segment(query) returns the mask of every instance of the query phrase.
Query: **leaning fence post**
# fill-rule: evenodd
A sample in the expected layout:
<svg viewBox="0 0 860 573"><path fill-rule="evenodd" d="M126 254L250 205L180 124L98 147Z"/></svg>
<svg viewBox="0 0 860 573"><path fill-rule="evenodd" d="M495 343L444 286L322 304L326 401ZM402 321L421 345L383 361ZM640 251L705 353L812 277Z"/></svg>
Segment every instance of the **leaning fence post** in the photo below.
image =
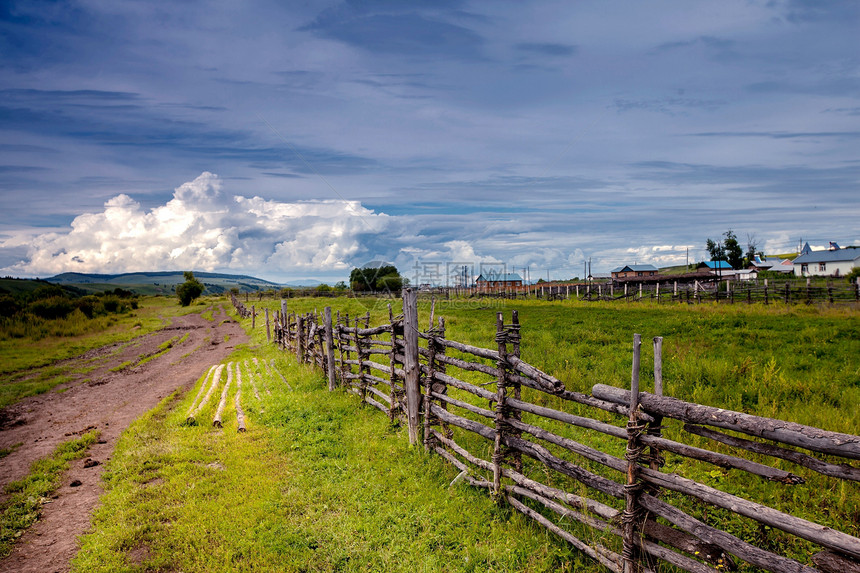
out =
<svg viewBox="0 0 860 573"><path fill-rule="evenodd" d="M360 398L362 402L365 402L367 394L366 368L364 364L366 356L362 343L362 338L359 333L360 327L360 321L359 317L356 317L355 322L355 327L353 340L355 346L358 364L358 386Z"/></svg>
<svg viewBox="0 0 860 573"><path fill-rule="evenodd" d="M407 402L407 416L408 432L410 445L416 445L419 440L419 416L421 397L419 379L420 375L419 364L417 291L407 287L403 292L404 334L405 347L404 352L404 367L406 375L405 385Z"/></svg>
<svg viewBox="0 0 860 573"><path fill-rule="evenodd" d="M436 354L437 348L436 335L433 329L432 320L432 308L431 315L428 343L428 371L425 377L424 384L424 397L423 401L424 419L424 443L425 451L429 453L435 444L431 431L432 417L431 413L432 405L432 396L436 367Z"/></svg>
<svg viewBox="0 0 860 573"><path fill-rule="evenodd" d="M622 515L623 533L623 548L622 555L624 562L623 573L636 573L641 570L638 562L639 552L635 542L641 511L639 504L639 495L642 485L639 479L638 460L642 451L640 436L643 429L639 422L638 416L639 398L639 378L641 339L641 335L634 333L634 345L629 412L629 420L627 426L628 439L625 457L627 461L627 482L625 486L625 508Z"/></svg>
<svg viewBox="0 0 860 573"><path fill-rule="evenodd" d="M395 320L390 302L388 306L391 337L391 349L389 357L390 373L390 385L391 389L390 396L391 400L388 413L390 421L394 422L395 413L402 403L403 392L399 385L399 379L397 375L397 371L398 333L402 335L402 321L395 321Z"/></svg>
<svg viewBox="0 0 860 573"><path fill-rule="evenodd" d="M303 352L302 348L303 332L303 327L304 317L301 315L297 315L296 318L296 346L295 350L297 359L300 364L303 360Z"/></svg>
<svg viewBox="0 0 860 573"><path fill-rule="evenodd" d="M326 306L324 310L325 336L325 342L326 362L328 381L328 390L333 391L336 386L334 357L332 319L331 306Z"/></svg>
<svg viewBox="0 0 860 573"><path fill-rule="evenodd" d="M663 337L653 337L654 361L654 393L658 396L663 396L662 359L662 351ZM654 470L659 470L665 463L659 448L651 446L649 449L649 467ZM662 434L662 416L656 414L652 414L654 421L649 424L647 434L660 437Z"/></svg>
<svg viewBox="0 0 860 573"><path fill-rule="evenodd" d="M495 411L495 426L494 449L492 457L493 469L493 485L492 494L498 501L501 493L501 465L503 458L502 444L504 431L508 425L505 419L506 409L507 363L507 338L503 320L503 313L498 311L496 325L496 340L498 344L499 361L497 363L498 368L497 391Z"/></svg>
<svg viewBox="0 0 860 573"><path fill-rule="evenodd" d="M340 357L341 373L341 386L347 386L349 379L346 373L351 373L351 368L346 361L350 359L349 349L343 348L348 345L344 343L345 334L342 330L340 313L338 310L337 319L337 327L338 345ZM344 322L348 328L349 321L349 317L348 313L345 313Z"/></svg>

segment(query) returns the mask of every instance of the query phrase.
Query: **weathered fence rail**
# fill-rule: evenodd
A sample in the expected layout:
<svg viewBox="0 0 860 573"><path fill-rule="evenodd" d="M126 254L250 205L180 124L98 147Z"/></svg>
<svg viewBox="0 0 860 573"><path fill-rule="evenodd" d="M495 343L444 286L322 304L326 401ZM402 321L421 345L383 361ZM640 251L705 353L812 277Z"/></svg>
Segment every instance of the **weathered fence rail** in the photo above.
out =
<svg viewBox="0 0 860 573"><path fill-rule="evenodd" d="M319 365L326 373L330 390L340 385L394 420L407 424L410 442L440 455L461 471L460 478L531 518L614 572L652 571L661 562L695 573L737 569L739 560L759 569L781 573L860 572L860 541L856 522L840 528L817 524L769 507L765 501L744 498L744 481L762 479L784 488L829 488L840 481L856 490L860 481L860 468L850 462L860 459L860 437L685 402L662 395L661 338L654 339L655 393L639 392L640 335L634 337L631 390L596 384L591 395L568 391L560 380L519 358L522 335L516 311L507 325L501 312L496 317L495 349L481 348L445 338L445 320L431 316L427 331L418 326L416 292L404 290L403 314L395 316L389 304L389 323L371 327L369 314L357 317L326 312L298 315L287 312L285 304L273 315L274 342L303 361ZM735 533L748 522L806 541L815 549L809 563L777 553L766 543L759 547ZM706 464L750 475L735 482L730 493L663 469L666 453L688 461L672 466L682 470L686 464ZM708 507L734 514L726 524L707 518ZM241 316L251 316L238 300L233 300ZM775 459L790 462L790 470L774 466ZM726 434L726 430L751 436L754 440ZM698 444L683 443L684 435Z"/></svg>

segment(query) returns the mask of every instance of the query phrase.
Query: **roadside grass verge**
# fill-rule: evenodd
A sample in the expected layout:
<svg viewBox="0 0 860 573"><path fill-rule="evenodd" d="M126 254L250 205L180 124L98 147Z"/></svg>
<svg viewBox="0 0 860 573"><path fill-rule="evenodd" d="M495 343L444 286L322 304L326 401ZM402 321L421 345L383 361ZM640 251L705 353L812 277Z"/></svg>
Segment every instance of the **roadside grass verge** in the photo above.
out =
<svg viewBox="0 0 860 573"><path fill-rule="evenodd" d="M484 493L459 484L448 487L457 472L419 448L409 448L404 429L389 424L388 419L342 391L327 393L321 372L297 364L271 347L238 350L229 360L243 362L242 404L248 421L247 433L238 433L235 412L228 408L222 430L210 425L217 398L205 406L197 425L183 424L197 388L180 397L174 394L133 424L122 436L104 476L107 491L95 516L92 531L82 538L82 548L73 562L73 572L129 572L167 570L190 572L260 571L572 571L591 564L516 513L494 505ZM255 375L262 399L258 402L249 391L245 359L253 369L254 358L273 359L290 384L289 389L277 375Z"/></svg>
<svg viewBox="0 0 860 573"><path fill-rule="evenodd" d="M67 441L58 446L51 456L38 460L31 465L29 474L20 480L7 484L4 493L9 496L0 506L0 558L8 556L16 539L38 519L44 504L50 502L46 497L59 487L62 474L68 469L70 461L84 457L89 447L98 440L99 431L90 431L79 438Z"/></svg>
<svg viewBox="0 0 860 573"><path fill-rule="evenodd" d="M118 342L125 342L168 325L173 317L201 311L199 304L182 308L175 297L145 297L140 299L138 309L126 314L78 320L74 328L65 329L61 328L56 332L50 332L47 336L37 335L18 337L6 336L0 324L0 376L22 370L45 366L57 361L75 357L95 348Z"/></svg>
<svg viewBox="0 0 860 573"><path fill-rule="evenodd" d="M128 343L139 337L167 326L172 318L200 311L200 304L181 308L175 298L157 297L146 297L141 299L139 308L132 313L92 319L83 326L81 331L69 336L53 336L42 338L12 338L0 336L0 409L26 397L43 393L71 379L73 373L82 374L96 368L99 361L106 360L104 356L71 364L56 365L55 362L80 356L88 351L115 343ZM135 365L135 361L128 361L110 370L117 371ZM171 345L183 343L184 339L172 339ZM142 363L154 357L142 356L138 358ZM169 347L160 349L160 354L169 351Z"/></svg>

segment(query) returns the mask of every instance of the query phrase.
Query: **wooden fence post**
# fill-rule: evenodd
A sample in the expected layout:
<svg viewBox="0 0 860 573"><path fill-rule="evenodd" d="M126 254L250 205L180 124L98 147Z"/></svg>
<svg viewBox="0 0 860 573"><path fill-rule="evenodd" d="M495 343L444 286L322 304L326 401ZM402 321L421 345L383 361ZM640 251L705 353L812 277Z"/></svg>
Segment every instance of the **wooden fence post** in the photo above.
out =
<svg viewBox="0 0 860 573"><path fill-rule="evenodd" d="M516 358L520 358L520 324L517 310L513 310L511 324L507 330L506 336L507 340L511 342L512 348L510 354ZM511 457L512 463L517 472L522 471L522 458L520 452L514 452ZM513 391L513 397L517 400L521 400L521 384L518 382L510 382L509 386ZM522 421L522 413L518 410L514 410L510 413L510 417L518 421ZM520 430L512 429L511 434L519 437L522 433Z"/></svg>
<svg viewBox="0 0 860 573"><path fill-rule="evenodd" d="M304 317L301 315L296 315L296 346L295 350L297 359L300 364L303 360L303 329Z"/></svg>
<svg viewBox="0 0 860 573"><path fill-rule="evenodd" d="M639 394L639 378L641 339L640 334L634 334L634 345L629 412L629 420L627 426L628 441L625 455L627 462L627 483L625 487L625 508L622 514L623 536L623 548L622 555L624 563L623 573L638 573L641 569L639 562L639 551L635 541L637 535L642 511L638 500L642 484L639 479L639 471L638 460L642 452L640 436L643 429L638 420Z"/></svg>
<svg viewBox="0 0 860 573"><path fill-rule="evenodd" d="M391 349L389 357L390 375L390 396L391 400L389 408L389 418L392 423L394 420L396 411L400 406L403 397L402 390L399 386L399 379L396 372L398 361L397 362L398 344L398 334L403 335L402 322L395 322L391 304L389 302L388 306L391 337Z"/></svg>
<svg viewBox="0 0 860 573"><path fill-rule="evenodd" d="M339 310L337 316L337 326L336 330L338 341L338 345L340 357L341 371L341 385L346 386L349 382L347 374L351 370L349 365L345 362L350 358L349 351L344 349L345 344L343 339L344 335L341 329L341 318ZM349 322L349 317L348 313L345 313L344 323L348 326Z"/></svg>
<svg viewBox="0 0 860 573"><path fill-rule="evenodd" d="M336 386L335 371L333 342L332 315L330 306L326 306L324 312L326 365L328 380L328 390L333 391Z"/></svg>
<svg viewBox="0 0 860 573"><path fill-rule="evenodd" d="M498 345L499 361L497 362L498 370L496 403L495 408L495 426L494 449L492 457L493 469L493 484L492 495L498 502L501 492L501 465L503 458L502 445L503 435L506 424L505 420L507 368L507 346L503 321L503 313L498 311L496 323L496 338Z"/></svg>
<svg viewBox="0 0 860 573"><path fill-rule="evenodd" d="M367 383L366 376L367 370L363 363L367 357L362 346L362 338L359 334L360 324L360 319L356 316L355 323L355 329L353 338L357 356L358 364L358 384L361 402L364 402L367 395Z"/></svg>
<svg viewBox="0 0 860 573"><path fill-rule="evenodd" d="M404 352L404 367L406 375L405 385L407 408L407 418L408 432L410 445L416 445L419 441L419 411L421 403L421 397L419 380L420 376L419 364L417 291L407 287L403 292L404 334L405 347Z"/></svg>
<svg viewBox="0 0 860 573"><path fill-rule="evenodd" d="M423 402L424 424L424 444L425 450L428 454L433 448L435 440L431 432L432 417L431 413L432 397L436 367L436 354L438 346L435 334L432 327L432 309L428 342L428 371L425 377L424 384L424 398Z"/></svg>
<svg viewBox="0 0 860 573"><path fill-rule="evenodd" d="M266 307L265 312L266 328L267 342L271 343L270 321L269 313L269 309L267 308Z"/></svg>
<svg viewBox="0 0 860 573"><path fill-rule="evenodd" d="M251 310L252 324L252 331L255 327L255 325L256 313L255 308L252 304Z"/></svg>

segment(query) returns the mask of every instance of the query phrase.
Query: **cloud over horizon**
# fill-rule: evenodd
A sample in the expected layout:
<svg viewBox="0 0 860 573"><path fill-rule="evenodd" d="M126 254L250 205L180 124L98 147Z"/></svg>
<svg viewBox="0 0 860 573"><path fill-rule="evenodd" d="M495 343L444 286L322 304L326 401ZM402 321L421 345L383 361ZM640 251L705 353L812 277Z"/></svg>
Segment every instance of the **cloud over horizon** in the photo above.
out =
<svg viewBox="0 0 860 573"><path fill-rule="evenodd" d="M16 247L27 241L27 259L2 270L8 272L45 276L63 272L116 273L146 270L242 270L268 269L271 274L282 275L285 269L304 271L343 271L348 269L350 259L361 251L361 235L383 233L389 225L389 217L364 208L358 201L314 200L288 203L223 193L223 181L215 174L204 172L195 179L176 188L171 201L148 210L126 194L119 194L105 202L103 211L78 215L72 222L68 233L52 232L25 239L5 239L0 247Z"/></svg>

